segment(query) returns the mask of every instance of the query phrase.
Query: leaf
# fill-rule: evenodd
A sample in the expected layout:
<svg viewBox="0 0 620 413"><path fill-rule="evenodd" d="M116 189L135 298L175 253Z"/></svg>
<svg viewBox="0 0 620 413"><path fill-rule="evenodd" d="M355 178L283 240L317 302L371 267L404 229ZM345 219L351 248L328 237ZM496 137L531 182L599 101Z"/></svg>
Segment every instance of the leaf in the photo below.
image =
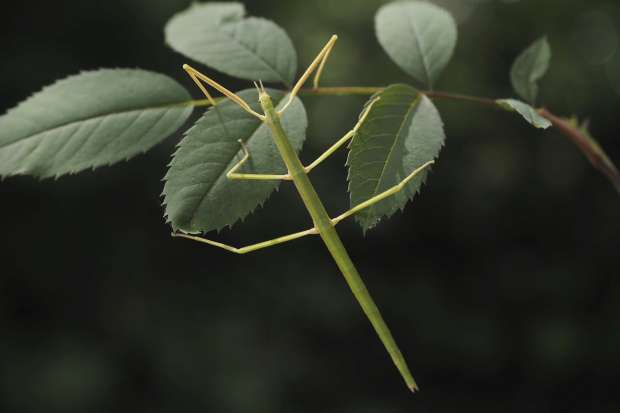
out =
<svg viewBox="0 0 620 413"><path fill-rule="evenodd" d="M357 205L383 192L399 183L417 168L437 157L445 140L442 120L437 110L429 99L410 86L397 84L390 86L370 99L381 98L372 107L365 121L352 141L347 162L349 169L348 179L352 207ZM376 225L382 217L389 217L404 206L420 189L428 174L425 170L417 176L400 192L362 211L355 217L365 231Z"/></svg>
<svg viewBox="0 0 620 413"><path fill-rule="evenodd" d="M297 69L297 55L292 43L285 31L273 22L260 18L244 18L245 8L241 3L194 3L187 9L171 18L165 28L166 43L173 49L187 57L229 75L245 79L272 82L280 82L288 86L292 85Z"/></svg>
<svg viewBox="0 0 620 413"><path fill-rule="evenodd" d="M533 107L525 103L518 100L510 99L499 99L501 100L496 100L497 104L503 109L510 112L516 112L520 114L526 121L535 127L541 129L546 129L552 126L551 122L540 115L538 113Z"/></svg>
<svg viewBox="0 0 620 413"><path fill-rule="evenodd" d="M258 206L263 204L280 182L276 181L255 181L229 180L225 175L244 155L238 139L242 139L248 147L251 159L240 169L242 173L286 174L286 168L274 143L269 128L265 124L227 99L208 111L186 134L175 153L165 180L164 192L167 217L173 228L188 233L206 232L233 225L236 221L245 217ZM296 99L282 117L282 124L294 148L299 151L303 145L307 123L306 111L300 100ZM257 90L246 90L238 93L254 110L260 111ZM269 90L275 105L281 107L285 103L284 92Z"/></svg>
<svg viewBox="0 0 620 413"><path fill-rule="evenodd" d="M183 104L192 99L187 91L175 81L166 76L157 73L134 69L102 69L71 76L59 81L32 96L0 118L0 176L29 175L40 177L55 177L126 160L140 153L145 152L181 127L192 112L192 106Z"/></svg>
<svg viewBox="0 0 620 413"><path fill-rule="evenodd" d="M548 69L551 56L551 49L546 37L542 37L525 50L516 60L511 69L511 81L514 89L518 95L532 105L536 103L539 89L538 82L546 73Z"/></svg>
<svg viewBox="0 0 620 413"><path fill-rule="evenodd" d="M457 28L453 17L444 9L429 3L413 1L401 1L388 4L380 8L375 19L376 34L381 45L395 63L425 87L432 87L438 77L452 57L457 39Z"/></svg>

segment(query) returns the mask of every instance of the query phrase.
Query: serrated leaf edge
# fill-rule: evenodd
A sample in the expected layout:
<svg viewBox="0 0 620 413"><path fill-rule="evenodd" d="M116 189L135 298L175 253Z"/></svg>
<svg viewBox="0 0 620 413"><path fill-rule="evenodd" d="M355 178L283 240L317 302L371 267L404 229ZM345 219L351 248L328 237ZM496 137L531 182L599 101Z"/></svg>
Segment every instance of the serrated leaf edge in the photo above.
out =
<svg viewBox="0 0 620 413"><path fill-rule="evenodd" d="M284 79L281 75L271 64L249 47L238 39L225 33L229 38L244 49L257 57L279 80L283 84L288 87L291 86L297 71L297 52L288 34L283 28L273 21L262 17L252 16L248 15L247 10L243 3L235 2L209 2L203 3L197 2L193 2L189 8L177 13L170 18L166 24L164 29L167 34L168 26L176 19L189 12L193 9L216 4L235 4L241 6L243 12L240 16L218 22L217 27L224 24L235 23L240 23L246 20L253 19L262 21L271 24L286 37L291 44L295 57L295 68L292 79ZM200 61L189 55L176 49L169 41L166 33L165 37L165 42L171 49L180 54L201 64L211 67L210 65ZM231 73L227 70L218 69L214 69L227 75L237 78L244 78ZM210 29L210 27L205 27L205 30Z"/></svg>
<svg viewBox="0 0 620 413"><path fill-rule="evenodd" d="M144 110L169 108L176 107L192 107L191 96L185 87L172 78L165 74L137 67L102 67L97 69L81 70L76 73L56 80L51 83L44 86L37 91L30 94L14 106L5 111L0 117L10 116L23 104L29 100L55 87L59 84L69 81L74 78L84 75L94 74L101 71L139 71L156 74L167 77L174 81L187 92L188 100L160 105L156 105L141 109L136 109L118 112L112 112L104 115L100 115L90 118L73 120L27 137L10 143L6 145L0 145L0 149L22 142L25 139L29 139L43 133L47 133L74 124L104 117ZM109 167L118 163L126 162L151 150L154 147L150 147L142 149L131 155L113 162L108 162L86 168L66 171L60 174L40 175L33 175L19 171L7 174L0 174L0 181L15 176L29 176L39 181L50 179L57 180L62 177L67 176L74 176L82 172L95 171L101 168ZM183 126L182 124L178 129L166 137L162 141L178 132ZM186 117L185 124L191 115L191 111Z"/></svg>
<svg viewBox="0 0 620 413"><path fill-rule="evenodd" d="M411 112L411 109L417 107L422 99L426 96L414 87L406 84L393 84L387 86L384 90L377 92L370 97L368 101L364 103L363 110L375 99L381 95L384 91L393 86L405 86L413 89L417 92L417 96L414 101L410 104L410 108L407 113L399 128L397 135L401 132L405 121ZM376 217L376 221L369 225L364 225L356 214L355 219L362 228L363 235L366 235L367 231L376 227L382 220L392 218L397 211L403 212L407 205L407 202L397 210L388 215ZM415 190L412 195L407 197L409 203L413 200L415 196L419 194L426 183L427 183L428 175L432 170L431 166L421 173L420 178L420 185ZM351 205L353 201L351 191L352 178L350 165L351 159L351 152L349 151L345 164L349 167L347 175L347 189L349 194L349 198ZM350 148L357 135L357 133L351 140L348 146ZM374 193L369 199L377 195L376 190L378 184L375 188ZM443 120L440 118L442 130L444 126ZM441 144L442 149L445 145L445 139ZM382 173L385 171L385 164ZM366 121L371 119L369 116ZM363 125L363 123L360 127L360 131ZM392 146L393 150L395 142ZM437 155L434 159L438 159ZM390 150L391 155L392 150Z"/></svg>
<svg viewBox="0 0 620 413"><path fill-rule="evenodd" d="M263 207L266 202L270 199L273 192L279 192L280 182L253 208L233 222L229 224L222 225L209 231L186 231L179 228L172 228L176 231L187 234L193 235L204 234L213 231L220 232L226 228L231 228L239 222L243 222L247 217ZM160 195L163 199L161 205L164 209L164 215L165 223L173 226L166 207L168 203L166 190L164 185L164 189ZM209 112L217 109L217 106L208 108L205 112L188 130L183 133L183 139L189 135L193 129L197 127L197 123ZM227 165L225 171L230 169L236 159L244 154L241 147L231 159ZM274 107L279 108L281 104L285 103L288 96L288 91L278 90L283 93L282 97ZM171 160L168 164L169 169L174 158L181 148L183 140L176 144L176 149L172 155ZM260 122L258 126L251 136L257 132L259 128L265 125ZM169 170L161 180L167 182ZM305 138L299 151L303 149ZM302 101L297 98L301 102Z"/></svg>

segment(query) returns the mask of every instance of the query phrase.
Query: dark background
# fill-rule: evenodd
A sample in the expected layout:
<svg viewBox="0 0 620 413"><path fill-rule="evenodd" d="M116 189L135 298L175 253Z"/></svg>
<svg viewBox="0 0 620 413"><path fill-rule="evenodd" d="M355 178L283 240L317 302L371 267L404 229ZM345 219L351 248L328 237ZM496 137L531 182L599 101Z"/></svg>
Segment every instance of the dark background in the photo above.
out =
<svg viewBox="0 0 620 413"><path fill-rule="evenodd" d="M321 243L310 238L242 257L171 237L162 217L161 180L180 133L128 163L54 180L13 177L0 182L0 411L5 412L408 412L412 411L533 412L620 412L620 275L617 262L620 243L620 197L569 141L555 132L539 132L510 114L460 103L437 102L445 120L448 142L423 194L402 212L364 236L351 220L340 227L343 239L411 365L422 392L410 395ZM591 117L593 133L619 163L618 110L620 106L620 4L611 0L547 0L493 1L442 1L460 21L460 38L455 57L438 85L439 89L493 97L510 97L508 70L517 53L546 32L555 54L552 67L542 86L542 101L559 114ZM0 18L0 113L57 78L100 67L140 67L169 74L200 96L180 68L186 60L163 45L163 26L170 15L187 7L186 0L114 0L100 1L4 1ZM341 36L324 77L324 85L381 85L410 80L383 54L373 34L373 15L383 1L247 1L249 13L273 19L289 31L305 66L333 32ZM241 245L306 228L309 221L293 189L286 184L261 210L217 239ZM302 159L309 161L353 126L365 98L306 97L311 127ZM347 209L344 150L313 173L313 181L332 214ZM250 84L206 71L234 90Z"/></svg>

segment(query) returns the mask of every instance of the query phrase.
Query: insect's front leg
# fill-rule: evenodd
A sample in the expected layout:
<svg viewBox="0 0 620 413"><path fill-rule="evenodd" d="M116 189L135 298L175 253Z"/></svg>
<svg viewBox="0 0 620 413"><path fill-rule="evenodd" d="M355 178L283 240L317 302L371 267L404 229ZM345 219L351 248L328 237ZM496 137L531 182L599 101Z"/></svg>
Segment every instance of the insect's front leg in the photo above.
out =
<svg viewBox="0 0 620 413"><path fill-rule="evenodd" d="M244 152L243 158L227 172L226 177L232 180L292 180L291 174L255 174L237 173L236 171L248 161L250 156L249 152L246 145L242 140L238 140Z"/></svg>
<svg viewBox="0 0 620 413"><path fill-rule="evenodd" d="M309 66L293 88L289 96L289 99L282 109L278 111L280 115L285 112L307 80L318 67L318 71L315 77L314 86L317 89L321 73L324 67L325 63L331 52L338 38L338 35L333 35L311 64Z"/></svg>

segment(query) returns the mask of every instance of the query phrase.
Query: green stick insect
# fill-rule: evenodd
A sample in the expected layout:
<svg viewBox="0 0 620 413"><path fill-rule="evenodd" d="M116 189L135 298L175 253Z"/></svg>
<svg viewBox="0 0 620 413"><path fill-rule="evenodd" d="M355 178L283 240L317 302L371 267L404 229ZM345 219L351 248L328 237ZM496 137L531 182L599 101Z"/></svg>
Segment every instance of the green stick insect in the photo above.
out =
<svg viewBox="0 0 620 413"><path fill-rule="evenodd" d="M236 173L252 157L243 141L239 140L244 154L243 158L227 172L226 177L232 180L284 180L293 182L314 224L314 228L259 243L239 248L196 236L175 232L173 236L192 240L218 247L237 254L245 254L311 235L319 235L322 239L356 298L364 311L410 390L414 393L418 388L405 360L381 314L347 252L335 228L341 221L378 202L399 192L418 174L434 163L432 160L410 173L402 182L362 203L334 218L330 218L326 210L308 176L311 171L353 138L366 119L373 105L379 98L374 99L366 107L354 128L345 135L308 166L304 166L297 155L281 124L280 119L302 87L315 70L314 89L318 88L321 73L337 39L337 35L333 35L292 89L287 102L279 111L275 109L271 99L261 82L256 86L259 92L259 102L264 114L257 113L240 97L215 81L188 65L183 65L184 69L198 86L214 107L217 103L201 82L204 82L222 93L246 111L268 126L275 144L289 173L281 175Z"/></svg>

